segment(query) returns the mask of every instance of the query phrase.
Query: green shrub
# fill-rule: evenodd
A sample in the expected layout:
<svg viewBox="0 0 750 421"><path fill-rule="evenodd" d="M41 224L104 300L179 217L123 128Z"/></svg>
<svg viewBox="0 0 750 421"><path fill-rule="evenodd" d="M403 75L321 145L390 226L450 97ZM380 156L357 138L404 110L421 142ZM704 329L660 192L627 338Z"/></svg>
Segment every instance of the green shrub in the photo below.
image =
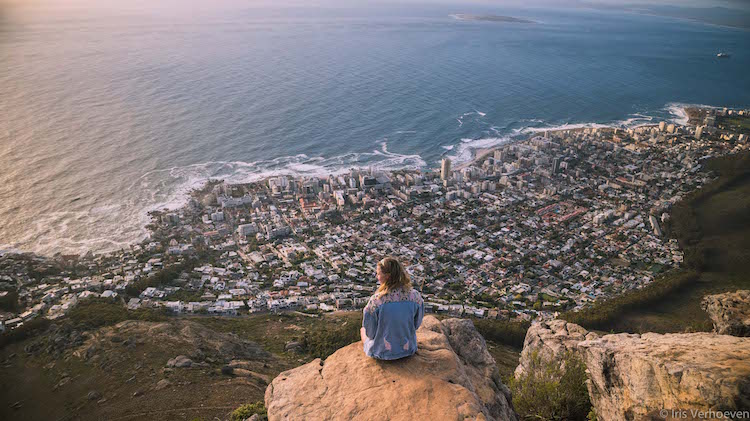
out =
<svg viewBox="0 0 750 421"><path fill-rule="evenodd" d="M264 403L259 401L255 403L250 404L246 404L241 406L232 412L231 417L231 421L241 421L251 417L252 415L257 414L259 415L261 420L265 421L268 419L267 415L267 411L264 405Z"/></svg>
<svg viewBox="0 0 750 421"><path fill-rule="evenodd" d="M14 313L18 313L21 309L21 308L18 302L18 295L17 291L9 291L6 295L0 298L0 310L9 312Z"/></svg>
<svg viewBox="0 0 750 421"><path fill-rule="evenodd" d="M76 328L85 330L90 329L95 329L100 327L113 325L126 320L157 321L164 321L168 317L166 309L153 309L145 308L132 311L127 309L123 304L117 301L98 298L91 298L79 302L68 314L66 318L68 322L72 323Z"/></svg>
<svg viewBox="0 0 750 421"><path fill-rule="evenodd" d="M361 323L351 320L347 320L342 325L336 326L321 325L313 327L303 338L303 347L307 353L316 358L324 359L340 348L360 340L360 333Z"/></svg>
<svg viewBox="0 0 750 421"><path fill-rule="evenodd" d="M473 319L474 325L483 337L496 343L507 345L520 349L523 347L525 337L530 323L528 322L523 322L503 320L481 319Z"/></svg>
<svg viewBox="0 0 750 421"><path fill-rule="evenodd" d="M586 367L580 357L571 352L565 353L562 357L547 360L541 357L538 352L533 352L530 358L530 362L527 372L517 379L511 379L510 386L513 396L513 405L522 420L586 420L590 415L592 409L586 385Z"/></svg>
<svg viewBox="0 0 750 421"><path fill-rule="evenodd" d="M14 343L19 342L31 337L35 337L47 330L51 323L47 318L37 317L10 331L4 334L0 335L0 350L7 345Z"/></svg>

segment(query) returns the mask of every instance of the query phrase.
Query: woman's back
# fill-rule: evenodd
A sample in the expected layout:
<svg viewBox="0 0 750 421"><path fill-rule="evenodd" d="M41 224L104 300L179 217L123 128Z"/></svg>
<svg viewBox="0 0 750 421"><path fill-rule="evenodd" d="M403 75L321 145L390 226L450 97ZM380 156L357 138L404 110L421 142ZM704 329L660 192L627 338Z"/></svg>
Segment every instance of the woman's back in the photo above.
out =
<svg viewBox="0 0 750 421"><path fill-rule="evenodd" d="M424 307L423 300L419 292L412 288L401 288L385 293L375 293L370 299L364 310L363 319L363 326L366 335L363 339L365 352L368 356L379 359L390 360L401 358L414 354L417 350L416 331L421 324L424 313Z"/></svg>

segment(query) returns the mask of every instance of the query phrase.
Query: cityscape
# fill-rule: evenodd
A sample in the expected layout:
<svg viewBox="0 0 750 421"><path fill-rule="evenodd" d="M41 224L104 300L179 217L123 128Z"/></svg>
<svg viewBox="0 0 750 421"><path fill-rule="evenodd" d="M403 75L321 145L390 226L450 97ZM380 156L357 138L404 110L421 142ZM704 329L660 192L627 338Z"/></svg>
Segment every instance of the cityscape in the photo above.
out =
<svg viewBox="0 0 750 421"><path fill-rule="evenodd" d="M683 252L675 239L669 237L670 209L675 203L713 179L710 172L701 171L705 159L745 151L750 147L746 134L723 122L729 117L747 118L750 110L692 108L689 125L664 122L630 128L590 127L536 132L527 139L476 152L472 162L456 165L444 157L439 168L390 171L359 169L326 178L305 178L280 175L249 184L230 184L215 179L193 192L187 204L178 209L153 212L147 239L124 250L103 254L41 256L5 250L0 256L0 300L16 293L21 309L0 313L0 331L11 331L36 318L58 319L88 297L96 297L120 302L129 309L164 307L175 314L207 314L230 317L255 313L292 311L311 314L362 309L376 287L375 264L388 254L404 259L414 286L422 292L427 312L456 316L511 320L549 320L566 310L575 310L649 284L656 276L682 266Z"/></svg>

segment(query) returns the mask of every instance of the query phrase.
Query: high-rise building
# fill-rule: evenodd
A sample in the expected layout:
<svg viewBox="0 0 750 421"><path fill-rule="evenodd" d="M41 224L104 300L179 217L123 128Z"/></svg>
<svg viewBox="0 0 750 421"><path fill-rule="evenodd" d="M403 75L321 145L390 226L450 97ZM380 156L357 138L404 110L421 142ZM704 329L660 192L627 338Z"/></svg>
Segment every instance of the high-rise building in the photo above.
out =
<svg viewBox="0 0 750 421"><path fill-rule="evenodd" d="M451 160L448 158L443 158L441 164L441 180L447 180L450 178L451 170Z"/></svg>
<svg viewBox="0 0 750 421"><path fill-rule="evenodd" d="M700 140L702 135L703 130L703 126L697 126L695 132L695 138L696 140Z"/></svg>
<svg viewBox="0 0 750 421"><path fill-rule="evenodd" d="M560 168L561 160L559 157L554 157L552 163L552 173L555 174L559 172Z"/></svg>
<svg viewBox="0 0 750 421"><path fill-rule="evenodd" d="M664 132L665 131L666 123L667 122L661 121L659 124L659 130L660 132Z"/></svg>

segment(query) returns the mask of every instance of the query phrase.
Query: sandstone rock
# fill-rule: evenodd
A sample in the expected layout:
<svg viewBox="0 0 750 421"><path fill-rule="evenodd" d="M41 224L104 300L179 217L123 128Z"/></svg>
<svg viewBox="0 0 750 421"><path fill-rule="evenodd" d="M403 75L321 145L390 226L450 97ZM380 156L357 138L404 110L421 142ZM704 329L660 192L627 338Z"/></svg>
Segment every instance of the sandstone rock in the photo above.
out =
<svg viewBox="0 0 750 421"><path fill-rule="evenodd" d="M724 334L743 337L750 336L750 290L739 290L734 292L705 296L700 305L709 315L713 323L715 333Z"/></svg>
<svg viewBox="0 0 750 421"><path fill-rule="evenodd" d="M172 368L179 368L188 367L192 366L193 362L186 355L180 355L170 360L167 363L167 367Z"/></svg>
<svg viewBox="0 0 750 421"><path fill-rule="evenodd" d="M432 316L426 316L417 334L419 350L414 356L394 361L380 361L364 356L361 341L339 349L324 362L319 359L281 374L275 378L266 390L265 402L270 420L316 419L327 420L378 419L402 420L425 419L518 420L511 404L508 390L499 379L496 365L487 351L483 340L470 321L447 320L442 323Z"/></svg>
<svg viewBox="0 0 750 421"><path fill-rule="evenodd" d="M573 352L577 352L577 345L584 340L599 338L596 333L590 332L578 325L561 320L556 319L551 321L541 322L534 322L529 328L526 335L523 348L518 366L515 371L515 377L518 378L527 371L530 363L532 353L537 351L539 356L543 361L547 361L557 359L563 354L568 351Z"/></svg>
<svg viewBox="0 0 750 421"><path fill-rule="evenodd" d="M170 383L167 379L163 379L158 382L157 383L154 388L156 390L161 390L166 388L171 385L171 381Z"/></svg>
<svg viewBox="0 0 750 421"><path fill-rule="evenodd" d="M587 366L590 378L588 382L589 395L600 421L645 419L651 417L658 417L661 409L691 409L712 410L750 409L750 339L710 333L666 334L645 333L641 335L624 333L604 336L598 339L585 341L578 344L578 348Z"/></svg>

